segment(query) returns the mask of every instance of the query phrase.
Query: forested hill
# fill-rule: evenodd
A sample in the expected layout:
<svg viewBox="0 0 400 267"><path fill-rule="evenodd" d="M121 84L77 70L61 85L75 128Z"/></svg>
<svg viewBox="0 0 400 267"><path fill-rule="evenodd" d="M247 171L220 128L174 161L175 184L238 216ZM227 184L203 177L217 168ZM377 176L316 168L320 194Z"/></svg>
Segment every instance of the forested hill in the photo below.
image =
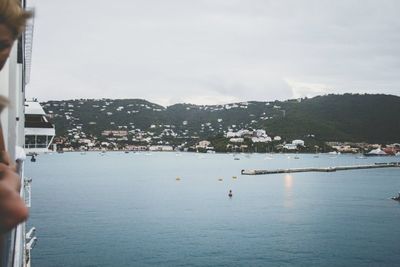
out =
<svg viewBox="0 0 400 267"><path fill-rule="evenodd" d="M86 135L93 136L101 136L101 132L105 130L138 130L156 134L171 128L177 136L198 136L203 139L225 133L229 130L250 129L265 129L270 136L280 135L287 140L312 136L321 141L345 141L379 143L400 142L400 97L391 95L372 95L346 94L344 95L330 95L284 101L261 102L253 101L212 106L185 104L177 104L165 107L140 99L85 99L58 101L49 101L42 104L56 126L58 136L69 136L73 129L78 129Z"/></svg>

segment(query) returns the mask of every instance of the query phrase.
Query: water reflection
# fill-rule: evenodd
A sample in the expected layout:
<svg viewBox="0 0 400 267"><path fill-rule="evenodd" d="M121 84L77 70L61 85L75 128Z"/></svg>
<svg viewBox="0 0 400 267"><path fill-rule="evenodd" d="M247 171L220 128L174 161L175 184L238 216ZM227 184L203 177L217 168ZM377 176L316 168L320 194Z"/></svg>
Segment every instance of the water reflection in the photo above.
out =
<svg viewBox="0 0 400 267"><path fill-rule="evenodd" d="M293 206L292 192L293 184L293 176L290 174L286 174L284 177L284 184L285 188L284 197L284 207L288 208L292 208Z"/></svg>
<svg viewBox="0 0 400 267"><path fill-rule="evenodd" d="M289 191L291 191L291 189L293 185L293 176L290 174L286 174L284 178L285 184L285 188L286 192Z"/></svg>

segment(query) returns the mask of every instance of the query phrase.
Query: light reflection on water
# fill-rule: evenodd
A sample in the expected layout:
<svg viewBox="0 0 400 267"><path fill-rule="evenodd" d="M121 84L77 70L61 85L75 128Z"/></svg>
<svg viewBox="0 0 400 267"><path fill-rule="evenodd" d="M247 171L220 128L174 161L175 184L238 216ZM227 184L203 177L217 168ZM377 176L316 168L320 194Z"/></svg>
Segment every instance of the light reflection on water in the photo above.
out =
<svg viewBox="0 0 400 267"><path fill-rule="evenodd" d="M292 208L293 206L292 192L293 182L293 176L290 174L285 174L284 179L285 190L284 205L287 208Z"/></svg>

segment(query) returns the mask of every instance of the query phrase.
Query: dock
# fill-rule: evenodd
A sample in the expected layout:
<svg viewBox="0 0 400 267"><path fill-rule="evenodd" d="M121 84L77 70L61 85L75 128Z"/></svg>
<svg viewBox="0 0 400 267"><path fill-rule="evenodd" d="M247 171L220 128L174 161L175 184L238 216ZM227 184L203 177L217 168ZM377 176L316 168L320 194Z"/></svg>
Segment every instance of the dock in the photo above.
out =
<svg viewBox="0 0 400 267"><path fill-rule="evenodd" d="M340 166L332 167L318 167L296 168L283 169L263 170L242 170L241 173L243 175L262 175L273 174L290 173L313 172L332 172L350 170L372 169L385 168L389 168L400 167L400 162L392 162L390 163L378 163L367 165Z"/></svg>

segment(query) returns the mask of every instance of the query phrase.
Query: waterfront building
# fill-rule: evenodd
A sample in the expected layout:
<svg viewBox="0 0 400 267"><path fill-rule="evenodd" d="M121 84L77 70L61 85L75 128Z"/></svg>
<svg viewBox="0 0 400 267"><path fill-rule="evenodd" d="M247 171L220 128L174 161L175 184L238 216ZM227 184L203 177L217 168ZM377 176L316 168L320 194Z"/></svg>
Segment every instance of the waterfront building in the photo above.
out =
<svg viewBox="0 0 400 267"><path fill-rule="evenodd" d="M298 146L297 148L297 145L293 144L285 144L283 147L284 149L289 150L297 150Z"/></svg>

